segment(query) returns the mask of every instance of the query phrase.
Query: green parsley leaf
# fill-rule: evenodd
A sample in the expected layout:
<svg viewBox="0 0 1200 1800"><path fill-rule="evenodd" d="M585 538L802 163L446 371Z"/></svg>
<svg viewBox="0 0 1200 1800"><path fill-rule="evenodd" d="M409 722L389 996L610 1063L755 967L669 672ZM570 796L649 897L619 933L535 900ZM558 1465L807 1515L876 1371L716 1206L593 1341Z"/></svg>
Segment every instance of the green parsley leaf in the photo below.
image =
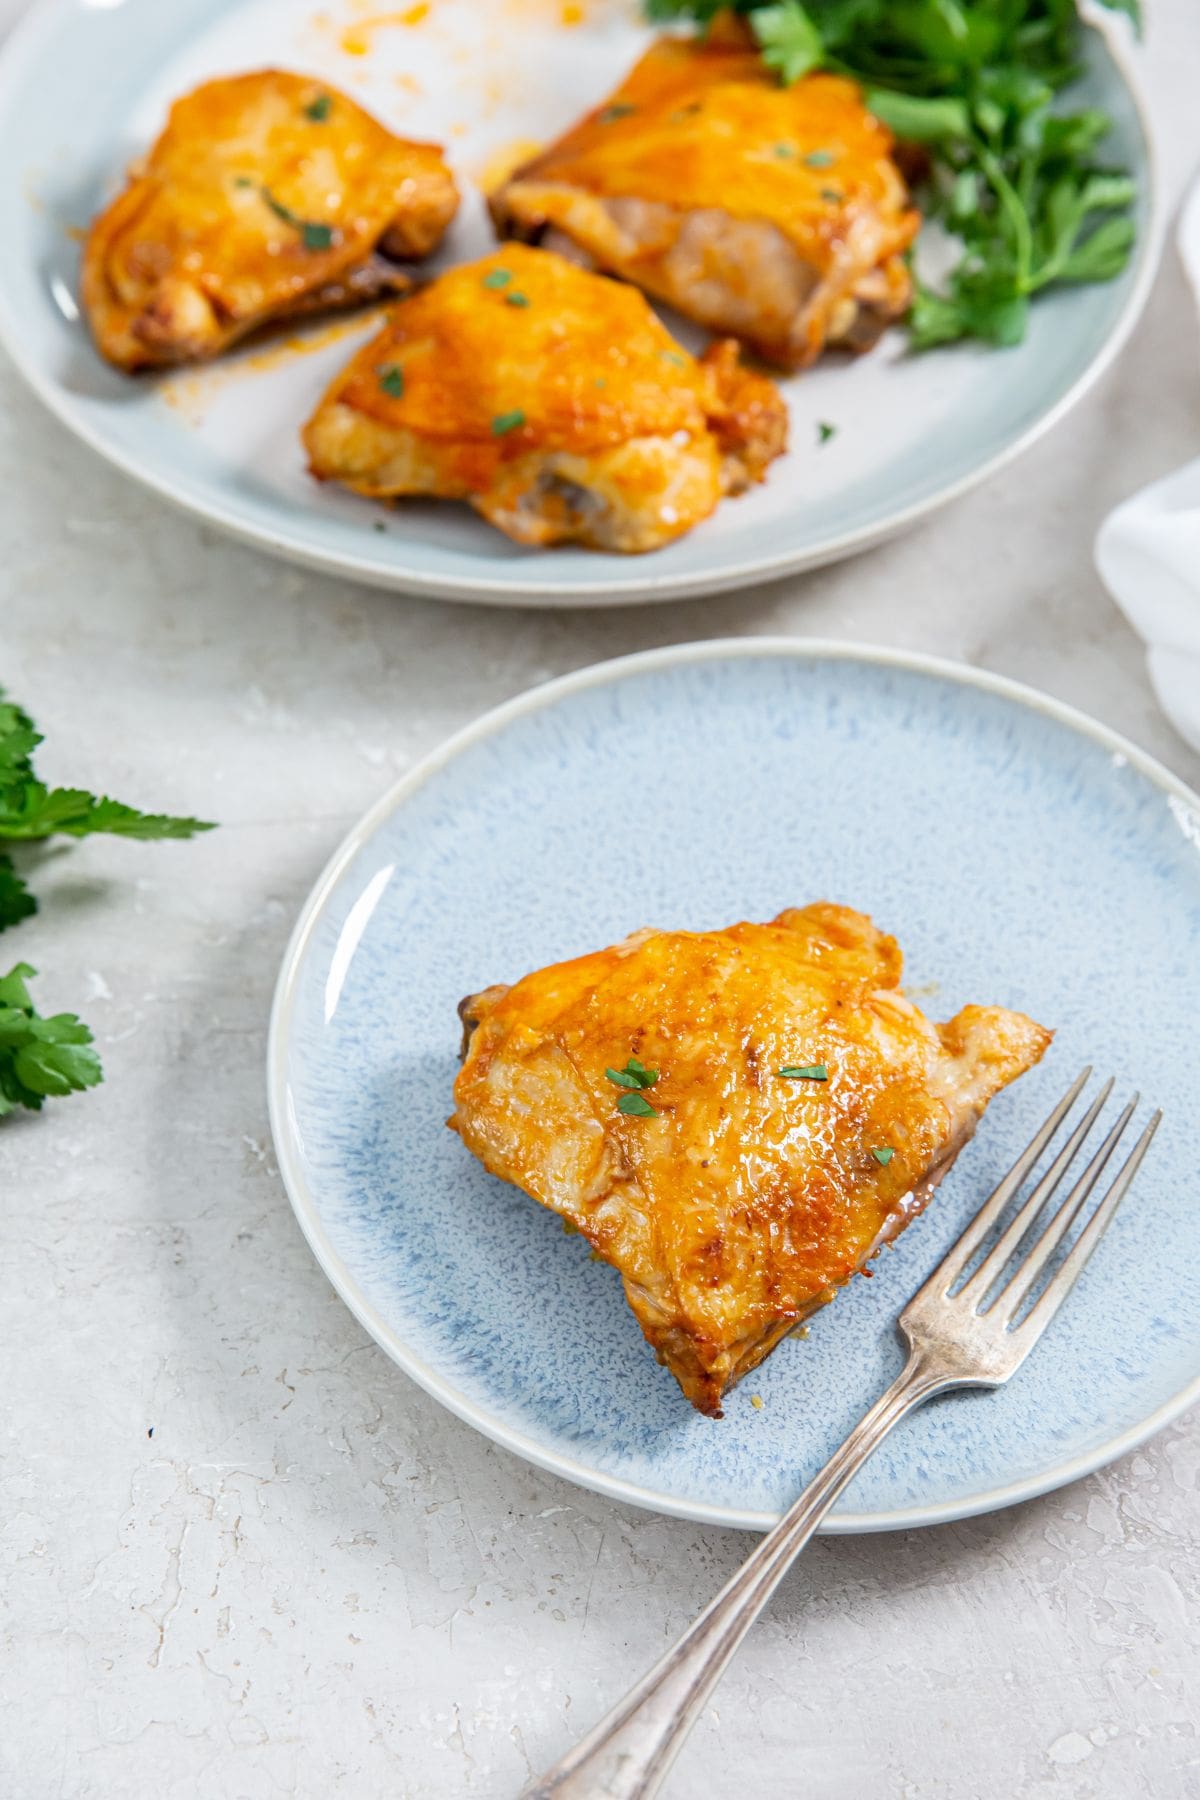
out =
<svg viewBox="0 0 1200 1800"><path fill-rule="evenodd" d="M214 826L198 819L146 813L79 788L49 788L37 778L31 759L32 750L43 741L22 709L4 700L0 690L0 840L29 841L60 834L77 837L98 833L142 839L187 838Z"/></svg>
<svg viewBox="0 0 1200 1800"><path fill-rule="evenodd" d="M492 421L492 434L498 437L506 435L526 425L526 414L519 408L512 411L495 416Z"/></svg>
<svg viewBox="0 0 1200 1800"><path fill-rule="evenodd" d="M779 0L776 4L757 7L750 14L751 25L767 66L777 71L786 85L792 85L823 61L824 45L821 33L807 10L796 0Z"/></svg>
<svg viewBox="0 0 1200 1800"><path fill-rule="evenodd" d="M27 714L15 704L5 701L0 688L0 784L31 773L31 758L33 750L44 740Z"/></svg>
<svg viewBox="0 0 1200 1800"><path fill-rule="evenodd" d="M886 1167L892 1159L895 1153L892 1147L872 1148L871 1154L880 1165Z"/></svg>
<svg viewBox="0 0 1200 1800"><path fill-rule="evenodd" d="M332 97L327 93L321 93L314 98L303 110L306 117L314 122L323 123L328 119L332 105Z"/></svg>
<svg viewBox="0 0 1200 1800"><path fill-rule="evenodd" d="M37 903L23 879L17 872L9 856L0 854L0 931L16 925L37 911Z"/></svg>
<svg viewBox="0 0 1200 1800"><path fill-rule="evenodd" d="M816 150L805 155L802 160L808 168L819 169L830 167L836 160L832 152L825 150Z"/></svg>
<svg viewBox="0 0 1200 1800"><path fill-rule="evenodd" d="M829 1074L827 1066L823 1064L814 1064L802 1067L786 1066L776 1071L778 1077L789 1079L800 1079L818 1082L828 1082Z"/></svg>
<svg viewBox="0 0 1200 1800"><path fill-rule="evenodd" d="M267 205L276 216L300 232L304 247L312 252L330 248L334 240L334 228L328 224L303 220L275 197L268 188L262 187L260 191Z"/></svg>
<svg viewBox="0 0 1200 1800"><path fill-rule="evenodd" d="M664 349L660 353L663 360L677 367L687 368L687 358L676 350Z"/></svg>
<svg viewBox="0 0 1200 1800"><path fill-rule="evenodd" d="M830 441L836 434L837 426L824 420L817 423L818 444L823 445Z"/></svg>
<svg viewBox="0 0 1200 1800"><path fill-rule="evenodd" d="M846 197L842 191L828 187L821 187L819 196L829 204L841 204Z"/></svg>
<svg viewBox="0 0 1200 1800"><path fill-rule="evenodd" d="M529 307L531 303L527 295L517 291L510 291L505 296L505 303L511 307L524 309Z"/></svg>
<svg viewBox="0 0 1200 1800"><path fill-rule="evenodd" d="M404 369L398 364L389 364L378 367L377 374L380 388L390 396L400 398L405 392Z"/></svg>
<svg viewBox="0 0 1200 1800"><path fill-rule="evenodd" d="M650 1088L656 1084L660 1077L658 1071L647 1069L638 1058L630 1057L622 1070L606 1068L605 1073L608 1080L623 1088L633 1090Z"/></svg>
<svg viewBox="0 0 1200 1800"><path fill-rule="evenodd" d="M614 103L604 108L598 115L598 123L605 124L615 122L634 113L637 109L634 105L626 103Z"/></svg>
<svg viewBox="0 0 1200 1800"><path fill-rule="evenodd" d="M234 185L239 188L249 188L255 185L252 178L244 175L235 177Z"/></svg>
<svg viewBox="0 0 1200 1800"><path fill-rule="evenodd" d="M57 834L75 837L98 834L145 840L188 839L215 826L195 818L150 814L106 797L97 797L83 789L49 789L42 783L33 779L16 788L0 791L0 840L40 840Z"/></svg>
<svg viewBox="0 0 1200 1800"><path fill-rule="evenodd" d="M64 1096L97 1085L103 1078L102 1066L89 1029L73 1013L42 1018L35 1009L26 983L37 972L27 963L17 963L0 982L0 1118L20 1107L40 1111L45 1098Z"/></svg>
<svg viewBox="0 0 1200 1800"><path fill-rule="evenodd" d="M650 1105L641 1092L623 1092L617 1100L618 1111L626 1116L647 1117L655 1117L659 1116L655 1109Z"/></svg>
<svg viewBox="0 0 1200 1800"><path fill-rule="evenodd" d="M926 144L938 144L953 140L968 140L971 135L971 118L967 101L956 96L924 97L873 88L864 95L868 109L903 141Z"/></svg>
<svg viewBox="0 0 1200 1800"><path fill-rule="evenodd" d="M482 279L482 284L486 289L497 290L506 287L513 279L512 272L506 268L498 267L488 272Z"/></svg>
<svg viewBox="0 0 1200 1800"><path fill-rule="evenodd" d="M796 146L786 143L777 143L774 147L774 153L777 158L782 159L793 159L797 154Z"/></svg>

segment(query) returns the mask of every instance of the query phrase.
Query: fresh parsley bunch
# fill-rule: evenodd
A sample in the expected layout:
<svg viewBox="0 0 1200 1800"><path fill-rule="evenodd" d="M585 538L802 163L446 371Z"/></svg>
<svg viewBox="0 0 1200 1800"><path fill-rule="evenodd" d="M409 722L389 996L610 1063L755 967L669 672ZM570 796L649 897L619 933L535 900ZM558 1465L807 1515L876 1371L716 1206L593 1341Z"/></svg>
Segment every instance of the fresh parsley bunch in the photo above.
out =
<svg viewBox="0 0 1200 1800"><path fill-rule="evenodd" d="M49 787L37 777L31 757L42 739L28 715L0 692L0 842L40 841L57 834L76 837L99 833L142 839L187 838L213 827L199 819L150 814L82 789ZM104 1078L90 1030L73 1013L41 1018L34 1006L26 983L37 971L22 961L0 980L0 1118L21 1106L38 1111L47 1097L63 1096L95 1085ZM0 932L37 912L37 902L9 852L0 852Z"/></svg>
<svg viewBox="0 0 1200 1800"><path fill-rule="evenodd" d="M1069 114L1054 111L1055 98L1079 76L1082 26L1074 0L804 0L735 0L735 10L746 14L768 65L788 84L818 67L849 75L863 84L867 104L904 142L921 146L929 162L922 195L924 210L962 243L962 254L939 289L919 284L908 324L914 348L924 348L968 336L1007 346L1022 341L1030 300L1050 284L1107 280L1122 272L1132 250L1134 185L1125 172L1102 167L1093 157L1111 122L1096 108ZM643 0L648 16L658 21L693 20L705 26L726 6L726 0ZM1140 0L1101 0L1104 4L1140 23Z"/></svg>

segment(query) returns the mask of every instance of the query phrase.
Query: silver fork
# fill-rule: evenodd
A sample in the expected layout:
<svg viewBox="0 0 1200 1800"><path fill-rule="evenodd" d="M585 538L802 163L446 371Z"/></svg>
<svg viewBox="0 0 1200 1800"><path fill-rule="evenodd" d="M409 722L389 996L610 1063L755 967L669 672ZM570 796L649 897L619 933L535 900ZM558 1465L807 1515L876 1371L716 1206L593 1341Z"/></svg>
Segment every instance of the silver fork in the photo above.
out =
<svg viewBox="0 0 1200 1800"><path fill-rule="evenodd" d="M838 1496L896 1423L917 1406L952 1387L999 1387L1016 1372L1061 1306L1099 1242L1144 1158L1162 1116L1157 1111L1034 1305L1026 1308L1030 1296L1092 1193L1139 1103L1135 1094L1095 1151L1080 1177L1004 1280L1008 1266L1090 1135L1113 1087L1106 1082L1018 1211L974 1270L970 1265L1071 1111L1091 1075L1090 1067L1081 1074L943 1260L901 1313L898 1325L909 1352L905 1367L789 1510L691 1627L614 1709L557 1764L525 1789L521 1800L648 1800L657 1792L684 1740L749 1628Z"/></svg>

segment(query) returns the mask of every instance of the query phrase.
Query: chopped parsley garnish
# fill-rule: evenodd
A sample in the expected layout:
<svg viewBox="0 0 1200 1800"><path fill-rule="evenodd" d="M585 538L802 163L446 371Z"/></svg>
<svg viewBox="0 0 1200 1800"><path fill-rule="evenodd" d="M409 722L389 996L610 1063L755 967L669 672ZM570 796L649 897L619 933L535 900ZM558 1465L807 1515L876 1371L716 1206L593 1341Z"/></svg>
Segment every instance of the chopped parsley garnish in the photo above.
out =
<svg viewBox="0 0 1200 1800"><path fill-rule="evenodd" d="M482 285L486 288L492 290L502 289L509 285L513 279L511 271L501 267L497 267L486 274L482 279Z"/></svg>
<svg viewBox="0 0 1200 1800"><path fill-rule="evenodd" d="M677 351L664 349L660 353L662 358L673 365L682 368L686 368L687 364L686 358Z"/></svg>
<svg viewBox="0 0 1200 1800"><path fill-rule="evenodd" d="M647 1069L637 1058L630 1057L622 1070L616 1070L610 1067L605 1070L606 1078L618 1086L630 1090L639 1090L649 1088L655 1085L659 1079L659 1071Z"/></svg>
<svg viewBox="0 0 1200 1800"><path fill-rule="evenodd" d="M506 435L524 426L526 422L526 415L522 409L515 409L511 411L495 416L492 421L492 432L494 436L499 437Z"/></svg>
<svg viewBox="0 0 1200 1800"><path fill-rule="evenodd" d="M777 158L784 159L789 159L793 158L798 154L794 145L786 143L777 143L774 147L774 153Z"/></svg>
<svg viewBox="0 0 1200 1800"><path fill-rule="evenodd" d="M234 185L239 188L249 188L254 186L253 178L245 175L240 175L235 178Z"/></svg>
<svg viewBox="0 0 1200 1800"><path fill-rule="evenodd" d="M895 1153L894 1148L890 1147L872 1148L871 1154L880 1165L886 1167L892 1159Z"/></svg>
<svg viewBox="0 0 1200 1800"><path fill-rule="evenodd" d="M385 533L387 529L385 522L377 519L373 521L372 527L375 532L380 533Z"/></svg>
<svg viewBox="0 0 1200 1800"><path fill-rule="evenodd" d="M332 105L331 96L327 93L322 93L317 96L303 109L306 117L312 121L320 123L328 119Z"/></svg>
<svg viewBox="0 0 1200 1800"><path fill-rule="evenodd" d="M836 435L837 429L836 425L821 420L817 425L818 443L823 446Z"/></svg>
<svg viewBox="0 0 1200 1800"><path fill-rule="evenodd" d="M334 239L334 229L328 224L303 220L275 197L268 188L263 187L260 192L273 213L300 233L305 249L312 251L326 250L332 246Z"/></svg>
<svg viewBox="0 0 1200 1800"><path fill-rule="evenodd" d="M806 154L803 159L804 164L809 168L818 169L826 168L832 165L835 160L833 153L827 150L819 149Z"/></svg>
<svg viewBox="0 0 1200 1800"><path fill-rule="evenodd" d="M398 398L404 394L405 388L404 372L399 364L388 364L380 367L377 371L380 388L389 395Z"/></svg>
<svg viewBox="0 0 1200 1800"><path fill-rule="evenodd" d="M820 195L822 199L831 204L839 204L844 201L845 195L839 190L829 187L822 187L820 191Z"/></svg>
<svg viewBox="0 0 1200 1800"><path fill-rule="evenodd" d="M654 1108L650 1105L641 1092L625 1092L620 1095L617 1103L618 1111L626 1116L647 1117L655 1117L659 1116Z"/></svg>
<svg viewBox="0 0 1200 1800"><path fill-rule="evenodd" d="M604 108L599 115L599 122L605 124L617 121L632 114L636 111L636 107L627 103L614 103Z"/></svg>
<svg viewBox="0 0 1200 1800"><path fill-rule="evenodd" d="M510 291L505 296L506 305L516 308L528 308L531 304L528 296L518 291Z"/></svg>
<svg viewBox="0 0 1200 1800"><path fill-rule="evenodd" d="M826 1082L830 1079L827 1066L823 1064L814 1064L801 1067L789 1066L783 1067L776 1071L778 1077L789 1079L800 1079L818 1082Z"/></svg>

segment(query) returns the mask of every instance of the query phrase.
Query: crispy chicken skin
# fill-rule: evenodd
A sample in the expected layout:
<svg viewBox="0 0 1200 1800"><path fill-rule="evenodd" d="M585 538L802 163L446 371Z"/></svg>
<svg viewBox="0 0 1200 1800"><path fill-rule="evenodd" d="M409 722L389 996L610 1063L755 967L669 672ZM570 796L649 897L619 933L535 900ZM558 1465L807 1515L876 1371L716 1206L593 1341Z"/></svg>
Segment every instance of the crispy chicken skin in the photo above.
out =
<svg viewBox="0 0 1200 1800"><path fill-rule="evenodd" d="M731 25L703 40L663 38L654 45L606 102L506 181L489 202L499 234L543 243L636 284L711 330L736 336L769 360L794 369L811 363L827 345L866 350L908 306L912 287L902 255L920 225L891 154L892 134L867 111L853 81L819 73L786 88L764 65L741 25Z"/></svg>
<svg viewBox="0 0 1200 1800"><path fill-rule="evenodd" d="M1052 1035L1024 1015L968 1005L946 1025L932 1025L900 990L899 946L859 912L817 903L762 925L745 923L706 933L641 931L612 948L530 974L511 988L495 987L462 1003L468 1037L450 1124L490 1172L517 1185L576 1227L623 1278L625 1294L646 1337L697 1410L718 1417L726 1391L918 1213L992 1097L1041 1058ZM641 1092L657 1116L626 1116L606 1069L623 1070L631 1056L659 1079ZM782 1078L780 1068L825 1067L828 1080Z"/></svg>
<svg viewBox="0 0 1200 1800"><path fill-rule="evenodd" d="M207 359L266 322L357 304L412 285L398 261L423 257L437 247L458 207L456 184L437 146L398 139L345 95L315 80L278 69L208 82L174 104L165 129L145 159L131 170L125 189L93 223L85 245L82 297L98 346L107 359L127 371Z"/></svg>
<svg viewBox="0 0 1200 1800"><path fill-rule="evenodd" d="M395 308L385 328L335 381L303 433L313 473L374 497L422 495L465 500L512 539L527 546L568 543L621 552L651 551L681 536L714 511L721 498L759 480L786 443L787 409L770 379L741 368L735 343L717 344L698 362L674 341L640 293L541 250L514 244L486 259L448 272Z"/></svg>

